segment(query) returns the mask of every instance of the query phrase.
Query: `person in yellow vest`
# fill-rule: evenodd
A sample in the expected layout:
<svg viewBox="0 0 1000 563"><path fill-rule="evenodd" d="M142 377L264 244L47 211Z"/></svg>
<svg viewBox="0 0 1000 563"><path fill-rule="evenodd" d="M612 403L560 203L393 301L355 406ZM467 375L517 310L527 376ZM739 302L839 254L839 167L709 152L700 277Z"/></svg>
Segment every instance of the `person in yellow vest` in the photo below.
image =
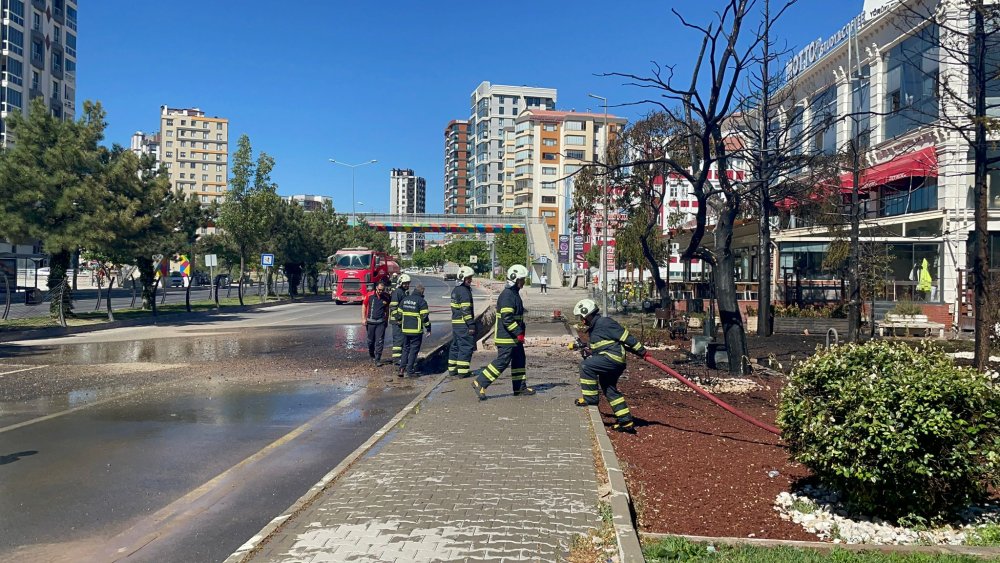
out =
<svg viewBox="0 0 1000 563"><path fill-rule="evenodd" d="M403 298L399 305L399 314L401 321L400 328L403 336L402 357L398 376L402 378L406 375L415 376L417 358L425 331L428 336L431 332L431 325L429 317L429 308L424 296L425 289L423 285L418 283L410 294Z"/></svg>

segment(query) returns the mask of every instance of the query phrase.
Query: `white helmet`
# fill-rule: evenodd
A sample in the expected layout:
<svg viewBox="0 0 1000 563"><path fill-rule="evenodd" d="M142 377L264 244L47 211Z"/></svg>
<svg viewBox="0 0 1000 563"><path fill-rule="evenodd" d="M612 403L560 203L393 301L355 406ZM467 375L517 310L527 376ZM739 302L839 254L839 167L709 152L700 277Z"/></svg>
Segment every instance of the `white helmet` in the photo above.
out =
<svg viewBox="0 0 1000 563"><path fill-rule="evenodd" d="M404 273L399 276L398 281L399 284L410 283L411 279L409 275L405 273Z"/></svg>
<svg viewBox="0 0 1000 563"><path fill-rule="evenodd" d="M593 299L586 298L579 301L575 306L573 312L574 316L584 317L584 318L599 311L599 307Z"/></svg>
<svg viewBox="0 0 1000 563"><path fill-rule="evenodd" d="M528 274L528 269L524 266L519 264L515 264L510 267L507 271L507 280L511 282L515 282L519 279L523 279L527 278Z"/></svg>
<svg viewBox="0 0 1000 563"><path fill-rule="evenodd" d="M457 275L457 279L463 280L468 277L474 277L474 272L472 268L467 266L463 266L459 268Z"/></svg>

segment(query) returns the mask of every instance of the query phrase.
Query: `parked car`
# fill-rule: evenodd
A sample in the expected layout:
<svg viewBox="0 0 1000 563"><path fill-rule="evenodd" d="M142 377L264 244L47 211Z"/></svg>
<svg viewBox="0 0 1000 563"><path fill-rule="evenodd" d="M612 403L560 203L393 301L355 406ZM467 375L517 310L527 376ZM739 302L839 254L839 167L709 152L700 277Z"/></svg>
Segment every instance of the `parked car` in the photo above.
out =
<svg viewBox="0 0 1000 563"><path fill-rule="evenodd" d="M184 287L185 283L185 279L180 272L171 272L167 280L167 285L170 287Z"/></svg>

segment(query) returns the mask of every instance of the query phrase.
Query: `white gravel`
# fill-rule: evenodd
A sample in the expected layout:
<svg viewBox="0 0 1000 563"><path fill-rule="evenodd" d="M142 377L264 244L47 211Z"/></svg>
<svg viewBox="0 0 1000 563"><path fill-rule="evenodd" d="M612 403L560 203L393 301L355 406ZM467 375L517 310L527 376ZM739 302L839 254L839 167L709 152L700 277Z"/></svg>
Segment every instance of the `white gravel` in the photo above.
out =
<svg viewBox="0 0 1000 563"><path fill-rule="evenodd" d="M971 507L962 513L958 522L934 528L923 528L917 529L897 526L878 518L848 514L838 495L815 487L808 486L798 493L780 492L775 501L774 508L780 514L781 518L801 525L803 529L823 540L830 540L834 543L856 544L903 545L963 545L970 531L989 523L1000 523L1000 504L990 504Z"/></svg>

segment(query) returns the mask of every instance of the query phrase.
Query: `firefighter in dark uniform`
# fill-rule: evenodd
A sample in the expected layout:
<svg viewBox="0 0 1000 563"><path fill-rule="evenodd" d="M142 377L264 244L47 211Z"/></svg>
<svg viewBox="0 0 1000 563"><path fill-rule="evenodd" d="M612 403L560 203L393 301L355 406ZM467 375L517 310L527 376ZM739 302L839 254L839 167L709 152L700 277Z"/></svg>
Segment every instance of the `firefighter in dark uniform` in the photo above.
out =
<svg viewBox="0 0 1000 563"><path fill-rule="evenodd" d="M617 383L626 366L625 349L645 358L650 355L643 345L616 321L608 317L598 316L599 308L593 299L583 299L574 306L574 315L581 320L589 336L589 345L582 350L584 358L580 372L582 397L575 401L577 406L598 405L599 395L603 392L617 420L612 428L617 431L634 433L634 423L624 397L617 387Z"/></svg>
<svg viewBox="0 0 1000 563"><path fill-rule="evenodd" d="M453 332L453 337L449 352L448 369L450 374L461 378L470 377L471 360L475 347L476 328L474 306L471 289L471 282L474 272L470 267L464 266L459 269L457 277L459 282L451 294L451 320Z"/></svg>
<svg viewBox="0 0 1000 563"><path fill-rule="evenodd" d="M507 272L507 286L499 296L496 307L497 311L494 340L497 350L497 357L489 364L480 370L472 383L480 400L486 400L486 390L500 375L510 365L514 396L535 395L535 390L526 384L526 360L524 348L525 330L523 303L519 291L524 285L528 274L527 268L521 265L512 265Z"/></svg>
<svg viewBox="0 0 1000 563"><path fill-rule="evenodd" d="M390 317L389 318L393 328L392 333L392 362L397 366L401 364L403 340L403 334L400 327L401 317L398 309L402 300L407 296L410 284L410 275L403 273L398 278L398 284L391 294L389 306Z"/></svg>
<svg viewBox="0 0 1000 563"><path fill-rule="evenodd" d="M424 333L430 334L431 330L428 305L424 297L424 286L418 283L410 294L403 298L399 306L401 321L401 330L403 337L402 362L398 374L399 378L405 375L415 376L417 357L421 346Z"/></svg>
<svg viewBox="0 0 1000 563"><path fill-rule="evenodd" d="M366 327L368 350L374 364L377 368L382 365L381 359L383 351L386 326L388 321L390 297L386 289L386 280L381 280L377 283L375 291L367 296L362 309L362 324Z"/></svg>

